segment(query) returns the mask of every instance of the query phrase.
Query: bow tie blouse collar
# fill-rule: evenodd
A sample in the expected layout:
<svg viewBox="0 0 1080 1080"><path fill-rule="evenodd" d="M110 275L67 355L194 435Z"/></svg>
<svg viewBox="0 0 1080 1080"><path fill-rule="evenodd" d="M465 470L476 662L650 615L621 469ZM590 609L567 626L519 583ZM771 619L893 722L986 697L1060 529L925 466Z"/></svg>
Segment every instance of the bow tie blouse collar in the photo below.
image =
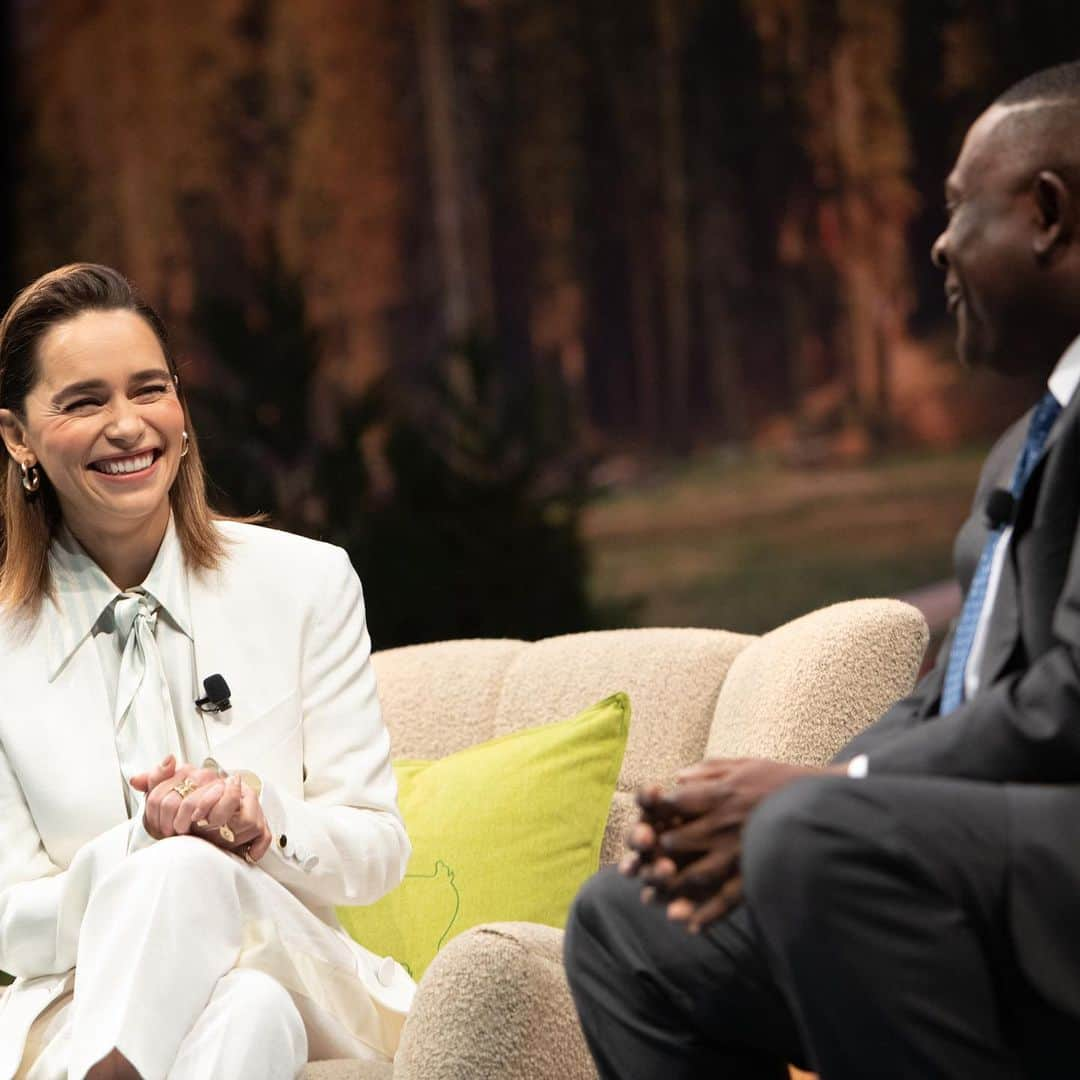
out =
<svg viewBox="0 0 1080 1080"><path fill-rule="evenodd" d="M141 586L126 593L119 590L66 527L62 527L50 546L49 559L53 585L53 596L43 609L47 630L48 679L52 683L77 651L94 633L120 631L123 640L140 610L150 619L164 616L187 637L192 638L186 569L174 524L171 520L151 569Z"/></svg>

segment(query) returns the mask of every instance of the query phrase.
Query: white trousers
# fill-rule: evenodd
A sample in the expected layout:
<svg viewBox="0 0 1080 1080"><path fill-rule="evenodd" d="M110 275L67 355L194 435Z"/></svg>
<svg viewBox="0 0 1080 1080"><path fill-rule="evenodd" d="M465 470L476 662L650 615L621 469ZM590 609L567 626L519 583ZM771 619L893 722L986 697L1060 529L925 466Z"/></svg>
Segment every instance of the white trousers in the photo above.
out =
<svg viewBox="0 0 1080 1080"><path fill-rule="evenodd" d="M269 1080L293 1080L308 1061L308 1045L304 1024L288 993L271 977L253 969L230 971L218 981L207 1005L181 1043L177 1057L168 1073L170 1080L205 1080L210 1077L265 1077ZM45 1021L39 1032L45 1048L25 1073L26 1080L49 1080L68 1076L74 1011L70 995Z"/></svg>
<svg viewBox="0 0 1080 1080"><path fill-rule="evenodd" d="M294 1077L309 1059L345 1056L387 1061L394 1049L371 1034L380 1028L358 967L366 954L321 920L264 871L193 837L174 837L134 853L104 879L89 899L80 932L74 995L39 1019L32 1041L40 1049L32 1063L25 1058L21 1074L29 1080L80 1080L95 1063L117 1048L146 1080Z"/></svg>

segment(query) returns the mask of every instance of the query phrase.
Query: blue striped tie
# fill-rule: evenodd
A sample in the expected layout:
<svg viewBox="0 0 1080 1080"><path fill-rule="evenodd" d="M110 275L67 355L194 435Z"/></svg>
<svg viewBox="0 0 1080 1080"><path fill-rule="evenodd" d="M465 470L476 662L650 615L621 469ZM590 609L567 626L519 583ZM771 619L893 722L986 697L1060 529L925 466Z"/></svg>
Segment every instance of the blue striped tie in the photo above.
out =
<svg viewBox="0 0 1080 1080"><path fill-rule="evenodd" d="M939 711L940 715L945 715L959 706L964 700L965 671L984 603L995 551L1006 526L999 524L989 532L963 606L950 651ZM1030 474L1041 455L1051 428L1061 410L1061 406L1051 392L1047 392L1036 406L1030 422L1026 439L1016 464L1011 485L1011 494L1018 499Z"/></svg>

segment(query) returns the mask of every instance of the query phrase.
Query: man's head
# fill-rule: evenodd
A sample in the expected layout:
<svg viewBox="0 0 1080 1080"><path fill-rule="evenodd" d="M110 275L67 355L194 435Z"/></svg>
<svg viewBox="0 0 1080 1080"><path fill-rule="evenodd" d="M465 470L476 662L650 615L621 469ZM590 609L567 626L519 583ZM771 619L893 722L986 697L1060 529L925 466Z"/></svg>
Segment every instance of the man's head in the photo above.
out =
<svg viewBox="0 0 1080 1080"><path fill-rule="evenodd" d="M934 263L946 272L946 289L950 310L956 313L958 350L965 365L984 366L1012 375L1048 371L1080 330L1080 61L1041 71L1008 89L971 127L945 188L950 222L931 250Z"/></svg>

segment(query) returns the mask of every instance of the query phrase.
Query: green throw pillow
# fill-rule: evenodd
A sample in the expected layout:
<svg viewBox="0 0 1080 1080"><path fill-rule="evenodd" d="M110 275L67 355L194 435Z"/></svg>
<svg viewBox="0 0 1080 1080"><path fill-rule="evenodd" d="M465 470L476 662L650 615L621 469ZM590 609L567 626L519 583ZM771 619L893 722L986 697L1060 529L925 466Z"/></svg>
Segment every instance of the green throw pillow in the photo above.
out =
<svg viewBox="0 0 1080 1080"><path fill-rule="evenodd" d="M577 890L598 867L600 847L629 731L630 707L628 696L619 692L571 719L504 736L434 761L398 761L399 803L414 850L403 884L371 906L338 908L340 921L357 941L377 953L393 956L418 980L441 947L454 936L473 926L493 921L531 921L562 928Z"/></svg>

